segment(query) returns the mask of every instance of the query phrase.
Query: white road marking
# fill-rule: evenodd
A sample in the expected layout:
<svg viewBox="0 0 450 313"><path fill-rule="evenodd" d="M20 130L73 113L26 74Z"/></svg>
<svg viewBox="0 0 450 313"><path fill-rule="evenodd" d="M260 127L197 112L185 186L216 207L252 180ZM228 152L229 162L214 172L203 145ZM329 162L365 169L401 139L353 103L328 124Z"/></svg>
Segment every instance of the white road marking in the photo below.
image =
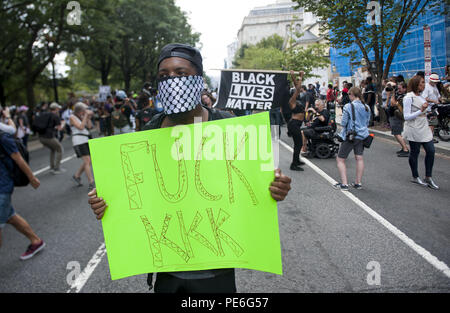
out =
<svg viewBox="0 0 450 313"><path fill-rule="evenodd" d="M398 238L423 258L434 267L441 272L450 279L450 268L443 262L429 252L425 249L416 243L397 228L377 213L358 198L351 193L347 191L341 191L341 192L371 216L385 227ZM336 181L315 165L310 161L306 159L302 159L305 163L308 166L331 184L333 185L337 183ZM293 153L293 149L289 145L284 142L280 140L280 144L284 146L287 150Z"/></svg>
<svg viewBox="0 0 450 313"><path fill-rule="evenodd" d="M69 290L68 289L67 293L73 293L71 292L79 293L84 286L85 284L93 273L95 269L101 261L106 252L106 248L105 243L102 243L101 245L95 253L88 263L86 267L82 272L76 279Z"/></svg>
<svg viewBox="0 0 450 313"><path fill-rule="evenodd" d="M50 169L50 166L48 166L46 167L41 169L36 171L36 172L33 173L34 176L36 176ZM62 164L69 161L77 156L74 154L70 156L62 160L61 159L61 164Z"/></svg>

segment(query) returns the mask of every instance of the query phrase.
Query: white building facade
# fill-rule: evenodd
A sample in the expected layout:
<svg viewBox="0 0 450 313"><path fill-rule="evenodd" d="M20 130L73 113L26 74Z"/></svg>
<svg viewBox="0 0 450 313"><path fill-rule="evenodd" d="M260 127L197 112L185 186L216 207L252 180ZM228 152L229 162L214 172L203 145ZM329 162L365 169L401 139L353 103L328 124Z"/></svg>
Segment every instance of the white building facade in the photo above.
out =
<svg viewBox="0 0 450 313"><path fill-rule="evenodd" d="M284 38L286 44L291 36L296 33L302 33L301 38L294 37L297 45L302 46L323 41L319 33L319 20L312 13L303 11L303 8L295 9L296 4L289 0L276 0L276 3L265 6L252 9L244 19L241 27L238 32L237 41L228 46L228 58L224 61L230 69L236 53L243 44L252 45L256 44L263 39L276 34ZM318 69L313 72L322 78L314 78L304 83L310 83L318 81L328 83L331 69Z"/></svg>

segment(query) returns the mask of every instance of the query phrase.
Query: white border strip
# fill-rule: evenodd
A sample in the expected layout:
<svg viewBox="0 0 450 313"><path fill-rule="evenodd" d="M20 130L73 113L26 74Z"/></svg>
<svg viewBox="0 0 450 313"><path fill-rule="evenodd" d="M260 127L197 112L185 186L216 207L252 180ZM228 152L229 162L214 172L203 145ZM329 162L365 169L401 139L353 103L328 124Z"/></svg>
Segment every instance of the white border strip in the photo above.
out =
<svg viewBox="0 0 450 313"><path fill-rule="evenodd" d="M397 228L381 216L359 199L351 193L347 191L340 191L345 195L362 209L385 227L398 238L423 258L434 267L441 272L448 278L450 278L450 270L448 266L443 262L429 252L425 249L417 244ZM326 180L333 185L337 183L336 181L315 165L310 161L306 159L302 159L305 163L307 165ZM280 140L280 144L284 146L287 150L293 153L293 149L288 145L284 142Z"/></svg>

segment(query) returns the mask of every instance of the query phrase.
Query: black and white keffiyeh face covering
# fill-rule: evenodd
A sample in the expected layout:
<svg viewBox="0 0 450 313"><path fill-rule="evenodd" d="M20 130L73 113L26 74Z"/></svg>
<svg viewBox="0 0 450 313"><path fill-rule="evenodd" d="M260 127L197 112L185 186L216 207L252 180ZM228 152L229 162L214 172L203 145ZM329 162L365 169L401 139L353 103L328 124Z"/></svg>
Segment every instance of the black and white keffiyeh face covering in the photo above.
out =
<svg viewBox="0 0 450 313"><path fill-rule="evenodd" d="M164 109L164 113L168 115L192 111L197 105L201 103L201 94L204 87L204 82L202 76L197 75L195 76L167 77L159 80L158 87L159 92L158 95Z"/></svg>

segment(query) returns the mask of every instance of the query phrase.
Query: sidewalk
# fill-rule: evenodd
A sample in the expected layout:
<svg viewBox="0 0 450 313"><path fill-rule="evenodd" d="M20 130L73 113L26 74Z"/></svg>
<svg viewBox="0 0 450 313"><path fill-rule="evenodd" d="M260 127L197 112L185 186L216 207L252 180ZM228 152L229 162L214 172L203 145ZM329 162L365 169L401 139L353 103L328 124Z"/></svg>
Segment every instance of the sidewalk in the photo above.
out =
<svg viewBox="0 0 450 313"><path fill-rule="evenodd" d="M380 129L385 129L380 126L377 126L373 127L369 127L370 131L376 134L386 137L391 138L395 140L394 136L392 135L390 130L386 129L387 130L382 130ZM450 152L450 142L445 142L437 138L438 142L435 146L436 150L440 150L439 152L447 153ZM342 111L338 108L337 107L336 118L336 122L339 126L342 118Z"/></svg>

